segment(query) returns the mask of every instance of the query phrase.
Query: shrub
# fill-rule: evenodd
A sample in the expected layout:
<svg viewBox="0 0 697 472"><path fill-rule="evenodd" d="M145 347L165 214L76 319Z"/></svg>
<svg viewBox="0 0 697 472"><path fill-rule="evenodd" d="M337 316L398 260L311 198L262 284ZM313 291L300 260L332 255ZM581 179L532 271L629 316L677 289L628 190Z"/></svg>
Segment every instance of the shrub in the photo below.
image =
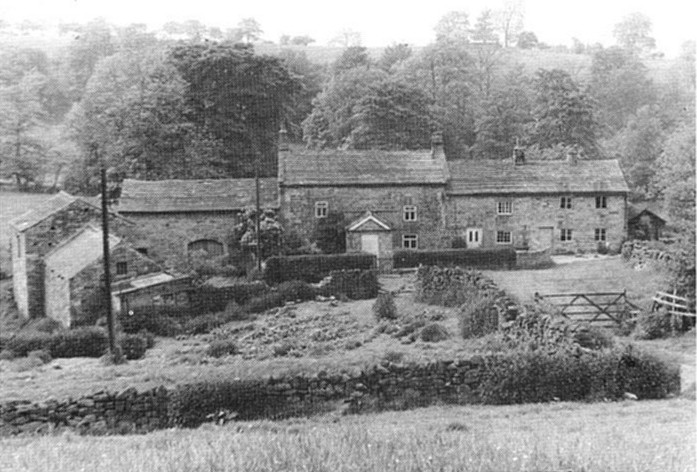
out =
<svg viewBox="0 0 697 472"><path fill-rule="evenodd" d="M239 352L236 344L234 340L228 339L224 340L215 340L211 342L207 350L207 355L218 358L227 355L233 355Z"/></svg>
<svg viewBox="0 0 697 472"><path fill-rule="evenodd" d="M142 330L137 333L138 334L143 337L146 341L146 345L147 349L154 347L155 343L155 336L151 333L145 330Z"/></svg>
<svg viewBox="0 0 697 472"><path fill-rule="evenodd" d="M60 330L64 329L61 323L51 318L45 317L31 320L26 324L22 328L23 331L33 331L47 333L53 333Z"/></svg>
<svg viewBox="0 0 697 472"><path fill-rule="evenodd" d="M126 359L131 360L135 360L143 358L148 348L148 339L146 336L139 334L122 334L119 339L119 344L121 348L122 352Z"/></svg>
<svg viewBox="0 0 697 472"><path fill-rule="evenodd" d="M614 346L614 340L611 333L606 329L590 326L583 326L575 331L573 337L574 341L579 345L585 348L596 350L610 348Z"/></svg>
<svg viewBox="0 0 697 472"><path fill-rule="evenodd" d="M272 292L252 299L243 308L250 313L261 313L272 308L283 306L285 301L280 293Z"/></svg>
<svg viewBox="0 0 697 472"><path fill-rule="evenodd" d="M393 320L398 318L398 315L392 292L385 292L378 295L373 305L372 309L375 316L378 321L385 320Z"/></svg>
<svg viewBox="0 0 697 472"><path fill-rule="evenodd" d="M52 335L42 332L20 332L14 337L8 340L4 349L9 350L14 352L16 356L21 357L27 356L28 352L39 350L51 350Z"/></svg>
<svg viewBox="0 0 697 472"><path fill-rule="evenodd" d="M36 358L40 360L45 364L50 362L52 359L51 353L45 350L36 350L28 353L27 357L32 357Z"/></svg>
<svg viewBox="0 0 697 472"><path fill-rule="evenodd" d="M274 356L279 357L287 356L295 347L293 343L289 341L284 341L274 346L273 349Z"/></svg>
<svg viewBox="0 0 697 472"><path fill-rule="evenodd" d="M224 313L216 313L214 314L208 314L195 317L185 322L182 327L182 331L186 334L195 335L208 333L214 329L226 323L226 319Z"/></svg>
<svg viewBox="0 0 697 472"><path fill-rule="evenodd" d="M677 330L676 319L664 310L652 312L644 312L637 317L636 325L634 334L637 339L643 339L647 340L663 338L671 336L675 334Z"/></svg>
<svg viewBox="0 0 697 472"><path fill-rule="evenodd" d="M470 299L459 308L459 326L461 335L465 339L482 336L497 331L499 324L498 308L494 304L492 299L488 297L479 295Z"/></svg>
<svg viewBox="0 0 697 472"><path fill-rule="evenodd" d="M364 270L357 269L353 270L332 271L330 274L330 282L323 289L323 294L338 296L342 294L350 299L358 300L361 299L368 299L377 297L379 290L378 273L374 270Z"/></svg>
<svg viewBox="0 0 697 472"><path fill-rule="evenodd" d="M369 254L319 254L317 255L291 256L276 256L269 258L266 262L266 268L264 272L264 277L268 284L276 284L290 280L300 280L311 283L318 282L335 270L359 269L366 270L374 268L376 264L376 256Z"/></svg>
<svg viewBox="0 0 697 472"><path fill-rule="evenodd" d="M516 264L516 251L510 247L497 248L451 249L424 251L415 250L401 251L395 251L393 258L395 268L410 268L422 265L457 266L484 269L514 269Z"/></svg>
<svg viewBox="0 0 697 472"><path fill-rule="evenodd" d="M294 280L290 281L284 282L276 286L276 290L284 301L305 301L314 299L315 295L315 291L312 286L305 282L298 280Z"/></svg>
<svg viewBox="0 0 697 472"><path fill-rule="evenodd" d="M449 333L445 327L438 323L432 323L427 325L422 329L421 334L421 339L426 342L438 342L443 341L449 338Z"/></svg>
<svg viewBox="0 0 697 472"><path fill-rule="evenodd" d="M178 335L182 333L181 323L178 318L182 318L184 312L168 311L164 309L161 310L156 307L135 308L130 314L123 314L119 316L119 321L125 333L137 333L141 331L147 331L155 335L169 337ZM174 317L172 313L178 313Z"/></svg>
<svg viewBox="0 0 697 472"><path fill-rule="evenodd" d="M53 335L50 351L53 358L84 357L101 357L108 348L108 339L107 334L103 329L95 327L85 327L59 332Z"/></svg>
<svg viewBox="0 0 697 472"><path fill-rule="evenodd" d="M211 313L223 311L229 303L234 302L240 305L247 303L252 298L257 297L269 291L269 287L264 283L260 281L243 282L228 286L221 287L217 287L204 284L196 289L192 295L192 304L195 308L195 313Z"/></svg>
<svg viewBox="0 0 697 472"><path fill-rule="evenodd" d="M17 356L15 352L11 350L7 349L3 349L0 353L0 360L12 360L16 358Z"/></svg>

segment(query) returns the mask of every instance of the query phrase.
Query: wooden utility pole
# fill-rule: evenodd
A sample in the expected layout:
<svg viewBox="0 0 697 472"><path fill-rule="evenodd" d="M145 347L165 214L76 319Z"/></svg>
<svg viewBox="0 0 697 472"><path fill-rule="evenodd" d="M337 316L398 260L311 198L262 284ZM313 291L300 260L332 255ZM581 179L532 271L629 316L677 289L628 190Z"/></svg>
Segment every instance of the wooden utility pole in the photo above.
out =
<svg viewBox="0 0 697 472"><path fill-rule="evenodd" d="M108 218L107 195L106 172L106 167L102 162L101 169L101 199L102 221L103 251L104 280L105 282L105 300L107 319L110 355L114 356L116 351L115 340L115 333L112 309L111 288L110 265L110 254L109 241Z"/></svg>
<svg viewBox="0 0 697 472"><path fill-rule="evenodd" d="M261 271L261 245L260 228L261 214L260 191L259 164L259 153L255 150L255 180L256 202L256 249L257 269Z"/></svg>

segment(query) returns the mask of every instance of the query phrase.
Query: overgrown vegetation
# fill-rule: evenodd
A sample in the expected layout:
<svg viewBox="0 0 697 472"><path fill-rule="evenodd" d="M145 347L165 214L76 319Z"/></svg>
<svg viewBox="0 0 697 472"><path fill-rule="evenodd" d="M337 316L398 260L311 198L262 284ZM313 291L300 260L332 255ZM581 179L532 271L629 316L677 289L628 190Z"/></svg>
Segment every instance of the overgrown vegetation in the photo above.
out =
<svg viewBox="0 0 697 472"><path fill-rule="evenodd" d="M398 314L394 299L394 295L390 292L385 292L379 294L374 303L372 309L375 317L378 321L385 320L394 320L398 318Z"/></svg>

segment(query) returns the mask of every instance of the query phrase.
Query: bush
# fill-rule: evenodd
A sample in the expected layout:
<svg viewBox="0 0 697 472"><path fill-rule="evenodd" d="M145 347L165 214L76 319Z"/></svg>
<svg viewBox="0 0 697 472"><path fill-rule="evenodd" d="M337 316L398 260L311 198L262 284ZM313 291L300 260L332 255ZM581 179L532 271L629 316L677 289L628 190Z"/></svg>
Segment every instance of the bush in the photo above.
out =
<svg viewBox="0 0 697 472"><path fill-rule="evenodd" d="M359 269L366 270L374 268L376 264L376 256L369 254L321 254L317 255L291 256L276 256L269 258L266 262L266 268L263 275L268 284L277 284L290 280L300 280L310 283L318 282L328 275L331 271L340 270Z"/></svg>
<svg viewBox="0 0 697 472"><path fill-rule="evenodd" d="M438 323L432 323L427 325L422 329L421 334L421 339L426 342L438 342L443 341L449 338L449 333L445 327Z"/></svg>
<svg viewBox="0 0 697 472"><path fill-rule="evenodd" d="M261 313L272 308L283 306L285 301L280 293L272 292L261 296L253 298L243 308L250 313Z"/></svg>
<svg viewBox="0 0 697 472"><path fill-rule="evenodd" d="M284 301L305 301L314 299L315 295L315 291L313 287L307 283L299 280L294 280L290 281L284 282L276 286L276 290Z"/></svg>
<svg viewBox="0 0 697 472"><path fill-rule="evenodd" d="M323 289L323 294L338 296L342 294L351 299L357 300L362 299L369 299L377 297L379 290L378 273L374 270L362 270L357 269L353 270L332 271L330 274L330 282Z"/></svg>
<svg viewBox="0 0 697 472"><path fill-rule="evenodd" d="M51 353L45 350L36 350L28 353L27 357L33 357L39 359L44 364L49 363L52 359Z"/></svg>
<svg viewBox="0 0 697 472"><path fill-rule="evenodd" d="M513 269L516 265L516 251L510 247L497 248L453 249L426 251L410 250L406 251L395 251L393 258L395 268L410 268L422 265L455 266L485 269Z"/></svg>
<svg viewBox="0 0 697 472"><path fill-rule="evenodd" d="M99 357L103 355L108 348L108 338L107 334L103 329L95 327L85 327L59 332L53 335L50 351L53 358L86 357Z"/></svg>
<svg viewBox="0 0 697 472"><path fill-rule="evenodd" d="M393 320L398 318L397 310L394 301L394 295L390 292L379 293L372 307L373 313L378 321L385 320Z"/></svg>
<svg viewBox="0 0 697 472"><path fill-rule="evenodd" d="M264 283L260 281L245 282L223 287L216 287L204 284L196 289L192 296L192 304L196 313L211 313L223 311L230 302L234 302L240 305L247 303L250 299L260 296L269 291L269 287Z"/></svg>
<svg viewBox="0 0 697 472"><path fill-rule="evenodd" d="M233 355L239 352L236 344L233 340L227 339L225 340L215 340L211 342L207 350L207 355L218 358L227 355Z"/></svg>
<svg viewBox="0 0 697 472"><path fill-rule="evenodd" d="M184 317L184 314L188 314L188 309L186 312L163 309L159 309L159 307L145 307L132 310L131 314L120 314L119 319L120 323L124 332L134 334L143 331L147 331L155 335L167 337L175 336L182 333L182 329L180 319Z"/></svg>
<svg viewBox="0 0 697 472"><path fill-rule="evenodd" d="M634 334L637 339L641 339L648 340L669 337L675 334L677 330L676 321L672 315L663 310L652 312L645 312L638 315Z"/></svg>
<svg viewBox="0 0 697 472"><path fill-rule="evenodd" d="M614 340L611 333L606 329L590 326L583 326L575 331L573 337L574 341L579 345L585 348L596 350L610 348L614 346Z"/></svg>
<svg viewBox="0 0 697 472"><path fill-rule="evenodd" d="M283 357L288 355L295 347L294 343L287 341L274 345L273 350L274 356L279 357Z"/></svg>
<svg viewBox="0 0 697 472"><path fill-rule="evenodd" d="M494 304L491 298L485 296L477 295L466 302L459 308L459 326L461 335L465 340L474 337L479 337L497 331L499 326L499 320L498 309Z"/></svg>
<svg viewBox="0 0 697 472"><path fill-rule="evenodd" d="M7 349L4 349L0 351L0 360L12 360L16 358L17 356L15 352L11 350Z"/></svg>
<svg viewBox="0 0 697 472"><path fill-rule="evenodd" d="M42 332L20 332L14 337L8 340L3 350L13 351L17 357L26 357L30 351L45 350L51 351L52 335Z"/></svg>
<svg viewBox="0 0 697 472"><path fill-rule="evenodd" d="M63 329L63 325L59 322L51 318L45 317L31 320L26 324L22 328L23 331L33 331L46 333L50 334Z"/></svg>
<svg viewBox="0 0 697 472"><path fill-rule="evenodd" d="M148 348L148 338L141 334L122 334L119 339L119 344L121 348L122 352L126 359L131 360L135 360L143 358Z"/></svg>

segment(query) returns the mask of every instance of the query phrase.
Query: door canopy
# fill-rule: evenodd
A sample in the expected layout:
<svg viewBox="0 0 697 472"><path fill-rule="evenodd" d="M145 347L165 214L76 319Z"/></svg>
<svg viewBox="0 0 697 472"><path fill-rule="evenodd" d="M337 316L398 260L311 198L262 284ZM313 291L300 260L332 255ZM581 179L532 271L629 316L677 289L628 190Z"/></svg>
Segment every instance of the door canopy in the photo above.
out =
<svg viewBox="0 0 697 472"><path fill-rule="evenodd" d="M349 232L365 232L388 231L392 231L389 225L374 215L368 210L364 215L359 218L348 225L346 230Z"/></svg>

